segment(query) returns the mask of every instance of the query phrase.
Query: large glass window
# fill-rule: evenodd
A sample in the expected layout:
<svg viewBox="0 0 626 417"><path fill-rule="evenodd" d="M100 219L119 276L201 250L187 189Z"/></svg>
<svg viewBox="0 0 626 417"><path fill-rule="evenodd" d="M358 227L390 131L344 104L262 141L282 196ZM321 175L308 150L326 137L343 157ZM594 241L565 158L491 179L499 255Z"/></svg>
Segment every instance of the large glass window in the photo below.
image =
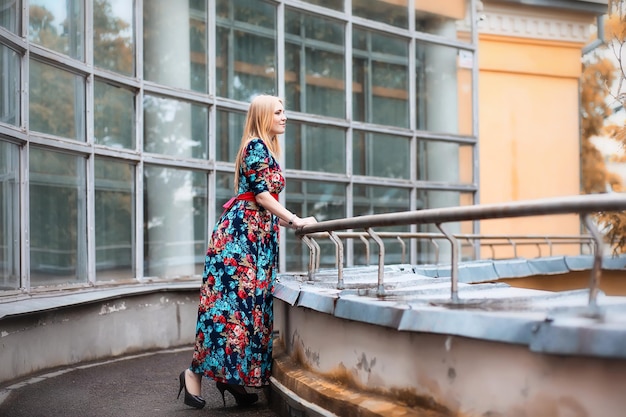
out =
<svg viewBox="0 0 626 417"><path fill-rule="evenodd" d="M130 0L93 0L93 9L94 65L126 75L134 75L134 21L133 17L134 1Z"/></svg>
<svg viewBox="0 0 626 417"><path fill-rule="evenodd" d="M86 162L83 157L38 148L30 147L29 160L30 170L29 175L30 219L29 227L30 237L30 268L31 286L53 285L68 283L87 283L87 252L86 201L86 179L85 170Z"/></svg>
<svg viewBox="0 0 626 417"><path fill-rule="evenodd" d="M305 1L305 2L324 7L333 9L339 11L343 11L344 9L344 0L302 0Z"/></svg>
<svg viewBox="0 0 626 417"><path fill-rule="evenodd" d="M452 47L418 42L416 46L416 67L417 129L436 132L468 135L472 135L472 78L473 54L469 51L458 50Z"/></svg>
<svg viewBox="0 0 626 417"><path fill-rule="evenodd" d="M16 126L20 126L20 97L19 95L21 82L19 62L19 55L14 51L4 45L0 45L0 122L10 124Z"/></svg>
<svg viewBox="0 0 626 417"><path fill-rule="evenodd" d="M134 165L105 158L95 158L95 219L96 259L96 279L100 281L131 279L135 276L133 267L134 263L135 245L134 233L135 229L134 201Z"/></svg>
<svg viewBox="0 0 626 417"><path fill-rule="evenodd" d="M353 33L353 116L355 120L385 125L389 125L409 128L409 85L408 44L407 40L360 28L354 27Z"/></svg>
<svg viewBox="0 0 626 417"><path fill-rule="evenodd" d="M85 21L84 0L29 0L29 40L40 45L79 60L84 60Z"/></svg>
<svg viewBox="0 0 626 417"><path fill-rule="evenodd" d="M344 24L327 19L313 16L288 9L286 13L285 42L286 65L285 69L286 97L289 108L296 111L318 114L345 119L345 60L344 37Z"/></svg>
<svg viewBox="0 0 626 417"><path fill-rule="evenodd" d="M208 111L206 107L193 104L188 102L172 99L153 96L144 96L144 150L148 152L181 157L206 159L208 150Z"/></svg>
<svg viewBox="0 0 626 417"><path fill-rule="evenodd" d="M216 70L217 94L224 97L249 102L256 94L276 94L277 88L276 53L276 10L274 5L261 0L217 0L217 15Z"/></svg>
<svg viewBox="0 0 626 417"><path fill-rule="evenodd" d="M216 160L221 161L234 163L241 142L241 138L245 121L245 114L241 112L234 112L218 110L216 121L216 151L217 153Z"/></svg>
<svg viewBox="0 0 626 417"><path fill-rule="evenodd" d="M297 122L289 121L285 137L285 154L286 168L302 170L346 174L346 135L344 129L325 125L314 125Z"/></svg>
<svg viewBox="0 0 626 417"><path fill-rule="evenodd" d="M346 189L344 184L308 180L308 181L289 179L286 185L286 207L292 212L301 217L313 216L319 221L346 217ZM281 238L287 239L287 249L286 258L288 271L307 271L309 256L309 248L291 233L289 233ZM327 267L335 267L335 248L334 244L326 240L319 240L321 251L320 265Z"/></svg>
<svg viewBox="0 0 626 417"><path fill-rule="evenodd" d="M30 129L41 132L72 139L85 141L85 79L82 77L32 59L30 59L30 78L29 115Z"/></svg>
<svg viewBox="0 0 626 417"><path fill-rule="evenodd" d="M20 251L19 196L19 151L18 146L7 142L0 141L0 290L19 289L20 265Z"/></svg>
<svg viewBox="0 0 626 417"><path fill-rule="evenodd" d="M96 80L94 84L94 143L103 145L131 149L135 149L135 96L134 92L112 84Z"/></svg>
<svg viewBox="0 0 626 417"><path fill-rule="evenodd" d="M146 80L173 87L203 92L207 92L206 14L206 2L191 0L184 2L168 0L147 0L143 2L144 76Z"/></svg>
<svg viewBox="0 0 626 417"><path fill-rule="evenodd" d="M147 165L144 170L144 275L148 277L170 278L177 277L188 277L202 274L207 243L207 174L203 172Z"/></svg>
<svg viewBox="0 0 626 417"><path fill-rule="evenodd" d="M410 179L410 138L386 134L365 132L363 131L354 131L353 136L353 173L356 175L362 175L395 178Z"/></svg>
<svg viewBox="0 0 626 417"><path fill-rule="evenodd" d="M21 13L21 9L20 0L0 0L0 25L6 29L16 34L20 32Z"/></svg>
<svg viewBox="0 0 626 417"><path fill-rule="evenodd" d="M408 9L407 0L352 0L352 11L354 15L384 23L402 28L408 28Z"/></svg>

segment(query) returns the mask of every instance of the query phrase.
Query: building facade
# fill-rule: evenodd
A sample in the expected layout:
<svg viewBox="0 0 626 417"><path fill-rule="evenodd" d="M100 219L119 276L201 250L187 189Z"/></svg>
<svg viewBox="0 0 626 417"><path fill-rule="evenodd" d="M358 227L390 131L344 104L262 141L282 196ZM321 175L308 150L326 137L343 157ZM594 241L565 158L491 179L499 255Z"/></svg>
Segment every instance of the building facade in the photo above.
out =
<svg viewBox="0 0 626 417"><path fill-rule="evenodd" d="M497 147L509 145L531 123L522 118L515 125L493 113L512 111L519 99L500 95L509 89L528 91L517 75L540 91L555 89L571 123L578 120L575 60L585 42L580 39L543 39L544 57L550 62L550 45L569 51L565 77L555 68L556 84L535 78L533 63L547 71L559 65L540 66L529 48L525 60L516 55L530 37L493 22L512 13L522 22L524 13L551 13L539 21L559 21L566 32L572 23L587 27L607 1L562 1L392 0L0 0L0 297L49 289L199 278L207 242L223 203L233 195L233 168L248 102L259 93L275 94L284 98L289 120L281 160L288 184L280 199L292 212L324 220L368 214L462 205L533 197L533 192L499 193L512 179L498 174L498 163L519 162L519 154L502 158ZM291 232L282 230L280 270L305 270L309 253ZM565 150L575 178L557 190L563 194L578 193L577 130L569 123L569 130L557 140L555 148ZM410 263L432 262L434 249L430 245L411 244ZM365 249L355 242L347 244L347 265L364 263ZM400 261L400 244L388 243L386 262ZM478 224L458 224L455 231L477 232ZM520 163L525 170L534 158L531 152ZM322 253L335 253L332 244L322 244ZM431 231L415 226L401 231ZM487 88L478 94L479 79Z"/></svg>

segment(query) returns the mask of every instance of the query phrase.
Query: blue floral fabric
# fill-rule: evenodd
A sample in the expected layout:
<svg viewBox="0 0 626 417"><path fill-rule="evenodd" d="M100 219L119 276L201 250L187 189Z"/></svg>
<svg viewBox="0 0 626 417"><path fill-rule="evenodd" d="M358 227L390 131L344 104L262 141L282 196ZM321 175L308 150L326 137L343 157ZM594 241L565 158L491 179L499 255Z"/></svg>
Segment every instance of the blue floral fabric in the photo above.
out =
<svg viewBox="0 0 626 417"><path fill-rule="evenodd" d="M271 373L273 316L273 288L278 265L278 249L279 231L278 218L252 201L238 200L221 215L216 225L206 254L197 321L195 347L191 367L192 371L221 382L256 387L268 385ZM238 194L252 191L255 195L265 191L278 194L284 189L285 183L281 169L261 139L252 139L243 151L238 188Z"/></svg>

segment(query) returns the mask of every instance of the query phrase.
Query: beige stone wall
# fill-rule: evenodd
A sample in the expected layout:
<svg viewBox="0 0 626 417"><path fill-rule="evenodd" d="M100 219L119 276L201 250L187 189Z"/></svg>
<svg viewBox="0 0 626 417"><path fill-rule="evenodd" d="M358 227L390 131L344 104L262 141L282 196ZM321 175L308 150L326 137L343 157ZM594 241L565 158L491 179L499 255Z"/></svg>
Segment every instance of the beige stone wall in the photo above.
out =
<svg viewBox="0 0 626 417"><path fill-rule="evenodd" d="M579 77L581 73L582 48L590 40L590 30L596 16L574 13L495 2L484 2L484 19L479 28L478 56L479 60L479 135L480 203L484 204L578 194L580 190L580 170ZM481 222L480 231L486 234L577 234L581 231L578 216L552 216L547 217L489 221Z"/></svg>

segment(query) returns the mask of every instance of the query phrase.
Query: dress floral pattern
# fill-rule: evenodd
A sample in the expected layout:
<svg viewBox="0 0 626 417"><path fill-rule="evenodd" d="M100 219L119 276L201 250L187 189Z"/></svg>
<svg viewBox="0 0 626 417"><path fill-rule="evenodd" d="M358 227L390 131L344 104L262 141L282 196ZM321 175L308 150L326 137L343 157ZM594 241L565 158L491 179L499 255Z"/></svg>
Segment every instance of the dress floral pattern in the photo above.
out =
<svg viewBox="0 0 626 417"><path fill-rule="evenodd" d="M236 200L231 207L226 209L215 226L206 255L198 312L195 347L190 370L224 383L258 387L269 384L272 360L273 292L275 278L278 266L278 251L279 229L278 218L252 201ZM261 139L252 139L243 151L238 188L238 194L249 192L256 194L266 191L277 194L284 190L285 182L280 167Z"/></svg>

